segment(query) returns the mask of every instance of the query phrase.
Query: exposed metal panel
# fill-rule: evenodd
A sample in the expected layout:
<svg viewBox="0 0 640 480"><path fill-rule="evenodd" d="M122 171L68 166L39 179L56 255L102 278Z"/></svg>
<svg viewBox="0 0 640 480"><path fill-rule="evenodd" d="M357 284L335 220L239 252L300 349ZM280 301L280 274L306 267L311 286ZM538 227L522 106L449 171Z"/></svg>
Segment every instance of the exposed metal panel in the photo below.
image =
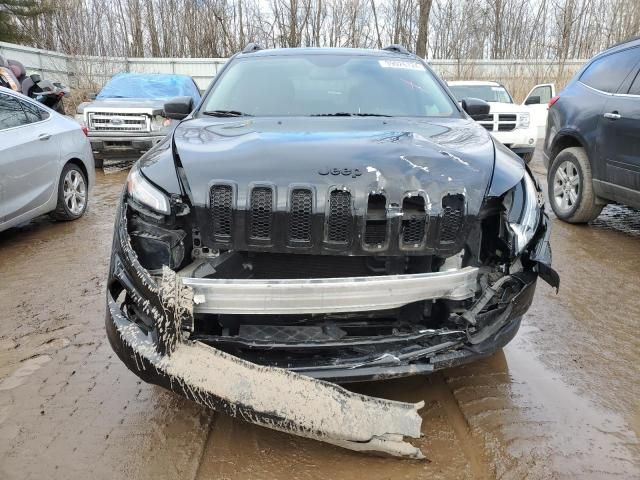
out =
<svg viewBox="0 0 640 480"><path fill-rule="evenodd" d="M182 278L183 283L194 290L194 311L204 313L247 314L285 314L372 311L396 308L417 301L442 298L458 300L472 297L475 293L478 268L466 267L459 270L431 273L364 277L266 280L248 279L218 279Z"/></svg>

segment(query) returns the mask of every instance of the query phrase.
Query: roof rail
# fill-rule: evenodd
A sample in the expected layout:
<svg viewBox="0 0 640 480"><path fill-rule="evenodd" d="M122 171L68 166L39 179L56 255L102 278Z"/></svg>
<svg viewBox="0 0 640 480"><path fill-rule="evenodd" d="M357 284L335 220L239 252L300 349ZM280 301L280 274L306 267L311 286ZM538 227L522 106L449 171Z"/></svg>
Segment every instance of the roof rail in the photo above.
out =
<svg viewBox="0 0 640 480"><path fill-rule="evenodd" d="M256 43L248 43L242 51L242 53L246 54L248 53L252 53L263 49L261 46Z"/></svg>
<svg viewBox="0 0 640 480"><path fill-rule="evenodd" d="M406 55L411 55L411 53L408 49L401 45L396 44L392 44L382 49L385 51L389 51L391 52L398 53Z"/></svg>

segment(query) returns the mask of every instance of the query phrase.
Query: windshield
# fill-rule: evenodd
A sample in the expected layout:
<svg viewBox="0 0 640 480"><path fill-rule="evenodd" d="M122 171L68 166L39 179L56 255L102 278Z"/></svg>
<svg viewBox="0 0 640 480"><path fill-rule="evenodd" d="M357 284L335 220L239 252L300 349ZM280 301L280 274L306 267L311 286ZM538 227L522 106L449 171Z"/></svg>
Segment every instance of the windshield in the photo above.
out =
<svg viewBox="0 0 640 480"><path fill-rule="evenodd" d="M195 103L199 102L200 96L199 91L190 77L178 75L146 74L119 74L110 79L97 96L96 99L119 98L158 99L169 99L180 96L188 96L193 98Z"/></svg>
<svg viewBox="0 0 640 480"><path fill-rule="evenodd" d="M501 86L481 85L449 85L450 90L458 100L465 98L477 98L489 102L512 103L514 102L505 88Z"/></svg>
<svg viewBox="0 0 640 480"><path fill-rule="evenodd" d="M423 64L417 60L363 56L312 54L304 56L280 56L236 59L225 71L203 103L200 113L224 116L231 115L276 116L353 115L407 116L450 116L459 113L454 103Z"/></svg>

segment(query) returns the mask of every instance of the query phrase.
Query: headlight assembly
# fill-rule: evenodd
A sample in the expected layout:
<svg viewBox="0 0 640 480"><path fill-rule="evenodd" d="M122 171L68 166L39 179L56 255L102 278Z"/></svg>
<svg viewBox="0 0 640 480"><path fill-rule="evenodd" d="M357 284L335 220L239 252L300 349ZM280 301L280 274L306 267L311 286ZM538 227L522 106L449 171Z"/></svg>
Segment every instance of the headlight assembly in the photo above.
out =
<svg viewBox="0 0 640 480"><path fill-rule="evenodd" d="M520 113L518 117L518 125L517 123L518 128L528 128L530 124L530 113L526 112L524 113Z"/></svg>
<svg viewBox="0 0 640 480"><path fill-rule="evenodd" d="M157 212L167 215L171 213L169 198L144 178L136 164L131 170L127 179L127 189L129 196L137 202Z"/></svg>
<svg viewBox="0 0 640 480"><path fill-rule="evenodd" d="M526 172L522 181L515 187L506 194L504 203L508 213L508 222L513 234L514 242L513 246L516 254L520 254L532 239L537 229L540 219L540 210L541 202L539 194L533 179L530 174Z"/></svg>

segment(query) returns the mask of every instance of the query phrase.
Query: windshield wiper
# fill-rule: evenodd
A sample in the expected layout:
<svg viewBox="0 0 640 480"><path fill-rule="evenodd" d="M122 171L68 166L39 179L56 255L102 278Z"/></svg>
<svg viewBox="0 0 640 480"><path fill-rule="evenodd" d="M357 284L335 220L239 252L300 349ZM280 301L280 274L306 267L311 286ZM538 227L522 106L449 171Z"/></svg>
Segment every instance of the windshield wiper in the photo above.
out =
<svg viewBox="0 0 640 480"><path fill-rule="evenodd" d="M346 117L349 116L374 117L372 116L379 117L391 117L391 115L371 113L357 113L341 112L337 112L335 113L331 113L313 114L310 116L342 116Z"/></svg>
<svg viewBox="0 0 640 480"><path fill-rule="evenodd" d="M211 111L207 111L201 112L205 115L217 117L231 117L248 116L252 116L252 115L238 111L234 110L213 110Z"/></svg>

